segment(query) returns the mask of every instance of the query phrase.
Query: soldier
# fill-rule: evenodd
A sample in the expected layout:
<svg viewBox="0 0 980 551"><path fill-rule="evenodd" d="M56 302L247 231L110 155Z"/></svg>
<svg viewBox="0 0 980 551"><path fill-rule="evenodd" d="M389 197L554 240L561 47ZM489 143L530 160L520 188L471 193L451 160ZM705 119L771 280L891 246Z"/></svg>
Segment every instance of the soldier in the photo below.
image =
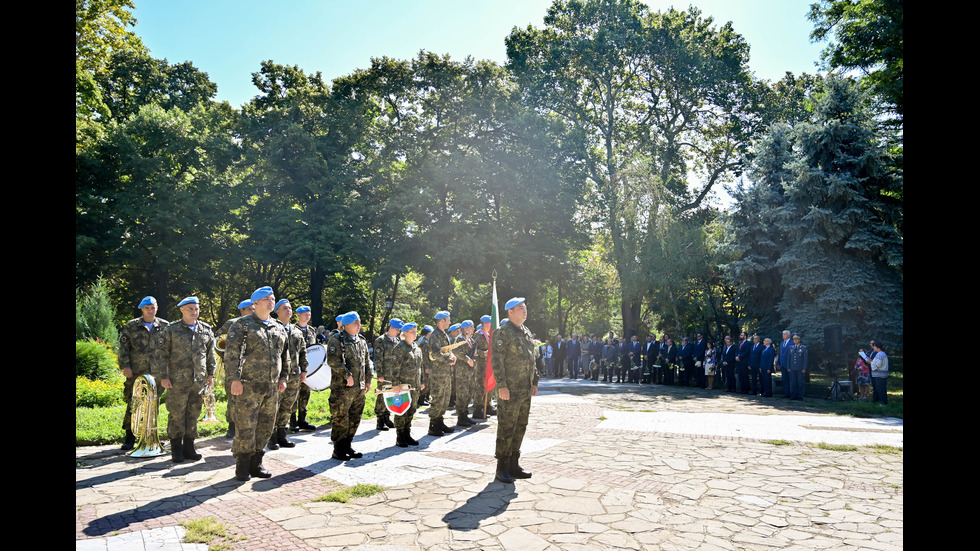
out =
<svg viewBox="0 0 980 551"><path fill-rule="evenodd" d="M282 447L295 447L295 443L288 440L287 435L287 425L295 407L301 387L305 386L308 367L308 362L306 352L306 342L301 331L295 326L290 323L292 315L292 308L290 302L286 299L282 299L276 304L275 314L288 336L287 344L289 353L288 378L286 390L278 395L278 401L276 419L274 429L267 446L271 450L276 450Z"/></svg>
<svg viewBox="0 0 980 551"><path fill-rule="evenodd" d="M512 483L515 478L531 478L531 473L523 470L519 465L520 449L527 426L531 397L537 395L538 374L535 368L535 347L530 331L523 325L528 315L524 297L514 297L504 305L508 312L508 323L500 328L493 337L491 359L493 371L498 382L498 428L495 453L497 460L496 478L505 483Z"/></svg>
<svg viewBox="0 0 980 551"><path fill-rule="evenodd" d="M417 324L413 322L407 322L401 328L402 339L392 348L386 361L386 371L389 382L394 386L405 385L411 385L411 407L401 415L395 415L394 422L396 433L396 443L398 447L416 446L420 443L411 437L410 431L413 418L418 406L418 399L420 392L424 387L421 381L423 356L421 349L415 342L418 334Z"/></svg>
<svg viewBox="0 0 980 551"><path fill-rule="evenodd" d="M353 311L340 317L342 332L332 337L327 348L327 362L331 369L331 394L329 400L332 419L331 438L334 444L333 458L343 461L364 456L352 449L352 442L357 430L365 404L365 394L369 390L371 381L370 362L366 340L359 334L361 326L358 313Z"/></svg>
<svg viewBox="0 0 980 551"><path fill-rule="evenodd" d="M254 308L250 299L247 299L238 304L239 313L239 317L228 319L222 326L215 335L216 339L220 341L222 336L226 336L232 324L237 320L252 313ZM228 423L229 427L225 437L230 439L234 437L235 431L234 421L226 414L228 418ZM225 395L230 398L231 394L230 389L230 382L226 377L224 381ZM216 350L218 357L224 362L224 354L223 350Z"/></svg>
<svg viewBox="0 0 980 551"><path fill-rule="evenodd" d="M154 359L156 363L154 370L162 377L161 386L167 390L167 406L168 414L167 431L171 444L172 462L181 463L185 458L196 461L203 457L194 449L194 441L197 436L197 424L203 405L203 393L206 386L213 385L216 364L215 347L215 338L209 325L199 320L199 299L193 296L182 299L178 305L182 318L157 334L156 342L157 354Z"/></svg>
<svg viewBox="0 0 980 551"><path fill-rule="evenodd" d="M416 343L422 352L422 390L419 395L419 401L418 406L429 405L430 390L427 386L430 375L431 367L431 361L428 354L428 339L434 329L431 325L425 325L419 333L419 337Z"/></svg>
<svg viewBox="0 0 980 551"><path fill-rule="evenodd" d="M167 320L156 317L157 301L153 296L147 296L140 302L138 307L142 312L142 316L127 322L120 333L120 342L118 356L118 363L126 379L124 383L124 398L126 405L122 426L126 434L122 449L129 450L134 448L136 439L131 427L133 386L136 378L145 374L152 373L151 359L153 354L157 334L170 324Z"/></svg>
<svg viewBox="0 0 980 551"><path fill-rule="evenodd" d="M471 399L476 399L476 381L475 372L476 363L472 357L474 323L470 320L464 320L460 325L461 334L456 338L456 342L464 341L468 343L453 350L457 358L456 383L456 398L457 426L465 428L476 424L469 419L468 412L469 403Z"/></svg>
<svg viewBox="0 0 980 551"><path fill-rule="evenodd" d="M395 426L391 419L390 413L385 406L384 400L381 396L381 385L387 380L388 372L386 363L391 352L399 340L398 336L402 329L402 321L397 318L392 318L389 323L389 327L386 333L378 337L374 342L374 363L377 381L375 413L377 418L376 428L380 431L386 431Z"/></svg>
<svg viewBox="0 0 980 551"><path fill-rule="evenodd" d="M271 287L265 286L256 290L251 297L255 309L253 313L236 321L229 330L225 353L226 378L230 380L231 398L229 406L230 415L236 424L236 432L232 446L232 453L236 461L236 480L247 481L252 476L268 478L273 475L262 466L263 450L274 428L278 400L276 396L287 388L289 359L287 342L288 335L284 327L271 317L276 301Z"/></svg>
<svg viewBox="0 0 980 551"><path fill-rule="evenodd" d="M303 383L300 387L296 409L291 415L290 420L290 427L293 432L297 432L300 430L315 431L317 427L307 422L306 418L309 400L311 396L311 388ZM307 304L296 309L297 321L298 328L302 332L305 343L307 347L317 344L319 335L323 333L323 325L316 329L308 324L312 316L311 308Z"/></svg>
<svg viewBox="0 0 980 551"><path fill-rule="evenodd" d="M487 410L491 409L486 389L486 369L487 359L490 343L490 330L491 318L488 314L480 318L481 326L474 334L473 342L475 366L474 373L474 406L473 419L486 419L490 411L485 411L485 404Z"/></svg>
<svg viewBox="0 0 980 551"><path fill-rule="evenodd" d="M442 347L449 345L451 341L446 331L450 324L450 313L446 311L440 311L435 315L436 327L429 336L428 343L428 355L431 361L428 382L432 398L429 413L430 421L428 434L438 437L453 432L453 429L445 425L443 418L448 405L451 391L451 371L456 361L456 356L451 352L442 352Z"/></svg>

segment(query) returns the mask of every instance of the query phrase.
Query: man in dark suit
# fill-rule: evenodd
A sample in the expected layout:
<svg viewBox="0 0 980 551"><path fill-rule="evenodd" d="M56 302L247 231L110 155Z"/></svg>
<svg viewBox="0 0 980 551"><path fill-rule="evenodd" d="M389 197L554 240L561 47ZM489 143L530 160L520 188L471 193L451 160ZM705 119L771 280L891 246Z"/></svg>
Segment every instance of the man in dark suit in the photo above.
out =
<svg viewBox="0 0 980 551"><path fill-rule="evenodd" d="M558 335L553 347L554 352L554 378L562 378L564 375L564 366L567 353L567 346L561 335Z"/></svg>
<svg viewBox="0 0 980 551"><path fill-rule="evenodd" d="M597 335L593 334L589 343L589 354L590 364L594 361L596 366L600 365L602 360L602 343L598 340ZM598 370L592 374L591 380L598 381Z"/></svg>
<svg viewBox="0 0 980 551"><path fill-rule="evenodd" d="M681 343L678 353L679 363L683 368L679 376L680 384L685 387L690 386L691 375L694 370L694 347L689 341L687 337L683 337Z"/></svg>
<svg viewBox="0 0 980 551"><path fill-rule="evenodd" d="M790 336L790 331L784 330L782 333L782 341L779 348L778 359L779 370L782 374L782 383L784 392L784 396L787 400L791 398L791 390L789 370L789 352L793 345Z"/></svg>
<svg viewBox="0 0 980 551"><path fill-rule="evenodd" d="M767 338L763 341L764 347L760 359L760 371L761 387L762 397L773 397L772 380L772 375L774 362L776 355L775 347L773 347L771 339Z"/></svg>
<svg viewBox="0 0 980 551"><path fill-rule="evenodd" d="M726 392L736 392L735 379L735 371L737 348L734 344L731 336L726 335L724 338L724 346L722 347L720 364L727 381L727 387Z"/></svg>
<svg viewBox="0 0 980 551"><path fill-rule="evenodd" d="M632 364L629 374L629 382L635 383L639 383L639 376L642 364L642 348L636 335L633 335L628 346ZM635 365L636 369L632 369Z"/></svg>
<svg viewBox="0 0 980 551"><path fill-rule="evenodd" d="M581 345L577 334L573 334L572 339L567 344L567 362L569 366L569 374L571 379L578 379L579 367L581 356Z"/></svg>
<svg viewBox="0 0 980 551"><path fill-rule="evenodd" d="M707 343L702 334L698 332L694 346L693 357L695 364L695 377L696 385L700 388L705 388L707 387L704 368L705 354L707 347Z"/></svg>
<svg viewBox="0 0 980 551"><path fill-rule="evenodd" d="M803 400L805 375L808 368L808 351L806 346L801 344L801 339L799 335L793 335L793 345L790 349L789 358L789 364L791 395L791 399L796 400Z"/></svg>
<svg viewBox="0 0 980 551"><path fill-rule="evenodd" d="M618 352L620 360L620 382L626 382L630 372L629 372L631 357L629 346L626 344L624 336L619 338Z"/></svg>
<svg viewBox="0 0 980 551"><path fill-rule="evenodd" d="M643 383L652 383L655 377L654 374L654 361L659 351L659 344L654 339L653 335L648 335L646 341L643 345L642 355L643 357L643 370L645 374L643 378Z"/></svg>
<svg viewBox="0 0 980 551"><path fill-rule="evenodd" d="M674 381L674 372L677 359L677 347L672 339L668 339L664 347L661 352L661 354L664 359L663 363L664 369L664 376L663 385L673 385Z"/></svg>
<svg viewBox="0 0 980 551"><path fill-rule="evenodd" d="M748 340L747 335L743 330L739 337L739 343L736 356L736 376L738 383L738 392L742 394L748 394L750 389L748 373L751 349L751 345Z"/></svg>
<svg viewBox="0 0 980 551"><path fill-rule="evenodd" d="M764 346L760 341L760 337L755 333L752 338L753 342L749 359L749 368L748 375L751 382L751 388L750 393L753 395L759 395L759 382L761 361L761 357Z"/></svg>

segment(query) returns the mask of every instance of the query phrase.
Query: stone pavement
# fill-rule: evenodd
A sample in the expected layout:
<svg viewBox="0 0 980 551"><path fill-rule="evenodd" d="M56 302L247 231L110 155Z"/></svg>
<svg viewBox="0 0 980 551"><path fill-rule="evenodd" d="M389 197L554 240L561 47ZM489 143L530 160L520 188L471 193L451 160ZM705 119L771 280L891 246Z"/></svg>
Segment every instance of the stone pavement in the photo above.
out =
<svg viewBox="0 0 980 551"><path fill-rule="evenodd" d="M468 549L491 550L657 549L742 550L899 549L903 547L903 452L882 453L875 445L903 447L903 421L894 418L860 419L816 413L804 403L703 390L544 379L534 400L521 463L534 477L508 485L494 481L493 446L496 418L441 438L426 436L427 415L416 416L413 434L422 443L417 448L394 448L395 431L378 432L372 419L362 422L353 446L365 457L343 463L330 459L329 429L289 436L300 445L265 454L273 478L235 482L229 441L219 437L200 442L201 462L173 464L168 457L132 460L114 446L76 448L76 550L190 550L204 547L179 543L181 521L213 516L232 531L228 549ZM383 485L384 492L343 503L313 501L338 489L358 483ZM817 444L859 446L856 451Z"/></svg>

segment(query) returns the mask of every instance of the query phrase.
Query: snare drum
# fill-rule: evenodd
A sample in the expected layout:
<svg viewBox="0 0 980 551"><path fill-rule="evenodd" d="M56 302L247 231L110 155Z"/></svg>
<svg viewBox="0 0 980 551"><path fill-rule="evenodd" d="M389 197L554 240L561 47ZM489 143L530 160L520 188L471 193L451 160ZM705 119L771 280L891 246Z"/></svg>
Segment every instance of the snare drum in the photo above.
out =
<svg viewBox="0 0 980 551"><path fill-rule="evenodd" d="M331 370L329 366L326 362L326 348L322 345L311 345L307 347L307 359L308 361L307 376L305 383L313 390L320 391L328 389L330 385L331 377Z"/></svg>

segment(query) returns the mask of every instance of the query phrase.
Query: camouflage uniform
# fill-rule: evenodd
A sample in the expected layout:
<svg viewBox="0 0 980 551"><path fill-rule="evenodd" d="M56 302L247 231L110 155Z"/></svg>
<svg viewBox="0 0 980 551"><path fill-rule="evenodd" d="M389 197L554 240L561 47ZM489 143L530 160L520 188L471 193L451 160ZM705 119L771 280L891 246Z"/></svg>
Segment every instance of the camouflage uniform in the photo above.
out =
<svg viewBox="0 0 980 551"><path fill-rule="evenodd" d="M223 336L227 335L232 324L241 318L238 317L227 320L215 334L216 341L218 340ZM229 397L231 396L230 387L230 382L226 376L224 382L225 396ZM224 365L224 351L216 351L217 357L222 360L222 365Z"/></svg>
<svg viewBox="0 0 980 551"><path fill-rule="evenodd" d="M484 405L488 400L486 388L486 371L487 357L490 344L489 339L481 326L473 335L474 360L475 364L474 370L473 388L474 410L473 418L478 418L485 419Z"/></svg>
<svg viewBox="0 0 980 551"><path fill-rule="evenodd" d="M390 375L389 370L388 363L391 352L400 340L396 337L393 339L387 336L387 334L383 334L374 341L374 364L376 375L378 379L384 378L387 383ZM375 408L375 414L380 418L388 412L380 393L379 387Z"/></svg>
<svg viewBox="0 0 980 551"><path fill-rule="evenodd" d="M122 428L127 431L131 431L132 403L133 386L137 377L145 374L152 373L152 360L155 350L155 337L170 324L167 320L157 317L149 330L143 325L142 317L128 321L120 333L120 342L118 356L118 364L121 369L130 368L133 376L124 381L124 398L126 405ZM159 377L155 376L157 385L159 385Z"/></svg>
<svg viewBox="0 0 980 551"><path fill-rule="evenodd" d="M156 339L156 355L154 359L154 370L160 379L168 379L172 387L166 391L166 401L168 413L167 431L169 439L187 438L197 439L197 422L202 410L204 385L207 378L213 377L216 365L215 340L211 327L202 321L198 321L194 330L181 321L177 321L158 333Z"/></svg>
<svg viewBox="0 0 980 551"><path fill-rule="evenodd" d="M237 396L231 395L229 401L229 418L236 423L236 432L232 447L232 454L237 458L261 453L274 428L277 404L277 387L280 380L288 380L289 353L287 343L288 335L283 326L273 319L266 323L253 314L237 319L229 330L225 353L226 378L229 382L242 381L244 390L242 394Z"/></svg>
<svg viewBox="0 0 980 551"><path fill-rule="evenodd" d="M431 394L431 403L429 411L430 420L441 420L446 412L452 390L452 382L451 375L452 366L450 362L453 356L452 352L442 352L441 347L450 345L450 339L446 332L436 327L428 337L428 355L431 362L427 385Z"/></svg>
<svg viewBox="0 0 980 551"><path fill-rule="evenodd" d="M420 347L414 343L410 344L403 340L394 346L390 354L387 365L387 374L393 386L408 384L415 389L410 391L412 402L411 408L401 415L395 415L393 421L397 430L409 429L418 406L419 392L421 385L423 355ZM383 398L378 401L383 403Z"/></svg>
<svg viewBox="0 0 980 551"><path fill-rule="evenodd" d="M288 333L289 366L289 377L286 390L278 395L278 409L274 428L287 428L290 417L295 407L301 387L310 387L300 382L300 375L307 373L308 363L306 351L306 341L298 327L291 324L286 325L279 322Z"/></svg>
<svg viewBox="0 0 980 551"><path fill-rule="evenodd" d="M510 400L498 400L498 427L495 456L499 461L519 454L528 421L532 389L538 385L538 375L535 364L536 349L530 332L526 327L508 323L494 333L493 338L492 368L499 387L509 389Z"/></svg>
<svg viewBox="0 0 980 551"><path fill-rule="evenodd" d="M419 394L419 399L420 403L428 400L431 393L430 388L430 373L426 372L431 370L431 361L428 354L429 333L427 335L418 339L415 344L419 347L422 352L422 365L421 382L425 387Z"/></svg>
<svg viewBox="0 0 980 551"><path fill-rule="evenodd" d="M455 342L466 341L468 345L459 346L452 351L457 358L456 364L455 391L456 396L455 400L457 415L462 416L467 415L470 400L475 399L476 393L476 389L474 383L475 377L474 373L476 364L476 361L472 367L467 363L470 359L469 355L473 344L472 339L468 339L461 334L456 338Z"/></svg>
<svg viewBox="0 0 980 551"><path fill-rule="evenodd" d="M359 425L365 402L365 389L369 388L372 375L369 368L370 362L366 340L360 334L352 336L345 331L331 337L327 347L327 362L331 369L330 397L329 402L332 420L331 439L334 443L352 440ZM349 376L354 380L353 386L348 387L346 381Z"/></svg>

